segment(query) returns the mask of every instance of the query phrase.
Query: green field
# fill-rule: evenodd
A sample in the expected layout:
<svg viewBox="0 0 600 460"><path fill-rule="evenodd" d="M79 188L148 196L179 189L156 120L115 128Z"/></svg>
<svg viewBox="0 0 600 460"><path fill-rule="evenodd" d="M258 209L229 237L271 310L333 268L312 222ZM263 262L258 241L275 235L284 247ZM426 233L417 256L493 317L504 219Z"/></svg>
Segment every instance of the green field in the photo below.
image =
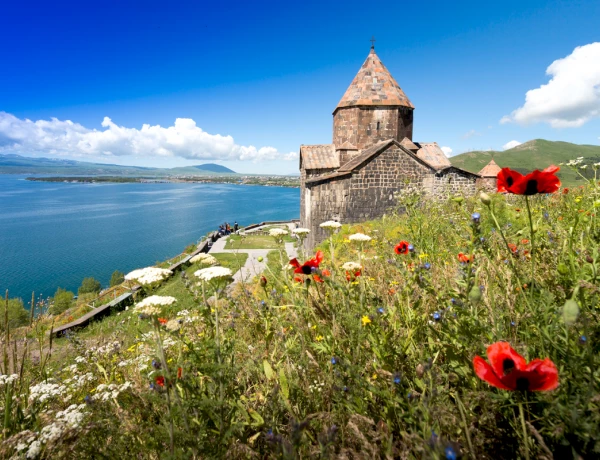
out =
<svg viewBox="0 0 600 460"><path fill-rule="evenodd" d="M275 249L279 247L274 238L268 235L249 235L245 236L235 235L230 235L224 248L229 250L238 249ZM284 242L294 242L296 240L288 236L284 237Z"/></svg>

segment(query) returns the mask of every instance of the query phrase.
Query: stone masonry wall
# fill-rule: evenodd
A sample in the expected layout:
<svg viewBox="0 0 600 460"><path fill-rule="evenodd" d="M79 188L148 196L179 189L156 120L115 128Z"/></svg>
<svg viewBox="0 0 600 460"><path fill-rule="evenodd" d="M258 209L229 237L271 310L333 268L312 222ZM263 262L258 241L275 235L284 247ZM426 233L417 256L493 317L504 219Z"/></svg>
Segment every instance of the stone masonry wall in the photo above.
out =
<svg viewBox="0 0 600 460"><path fill-rule="evenodd" d="M350 108L343 108L338 110L333 117L333 144L338 147L347 142L354 146L357 146L357 137L358 115L359 109L355 107Z"/></svg>
<svg viewBox="0 0 600 460"><path fill-rule="evenodd" d="M476 191L476 178L470 175L454 169L439 172L426 178L423 183L423 188L426 194L440 199L444 199L451 195L463 194L466 195L473 195Z"/></svg>
<svg viewBox="0 0 600 460"><path fill-rule="evenodd" d="M350 175L306 187L302 195L301 226L309 228L311 232L305 243L305 249L310 250L325 239L328 234L318 226L323 222L329 220L337 220L344 224L358 222L378 218L397 206L397 192L409 188L420 188L425 178L433 175L433 171L413 158L397 147L392 145L362 168Z"/></svg>

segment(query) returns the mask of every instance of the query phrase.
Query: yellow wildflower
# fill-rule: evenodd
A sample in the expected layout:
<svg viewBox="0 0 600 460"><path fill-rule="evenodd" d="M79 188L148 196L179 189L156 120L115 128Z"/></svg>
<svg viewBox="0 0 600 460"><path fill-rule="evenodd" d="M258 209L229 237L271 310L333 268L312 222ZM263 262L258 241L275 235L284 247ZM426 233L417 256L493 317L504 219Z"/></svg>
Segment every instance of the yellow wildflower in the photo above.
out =
<svg viewBox="0 0 600 460"><path fill-rule="evenodd" d="M425 259L430 256L426 253L420 253L418 257L421 259Z"/></svg>
<svg viewBox="0 0 600 460"><path fill-rule="evenodd" d="M321 335L319 335L314 339L318 342L322 341L324 337Z"/></svg>
<svg viewBox="0 0 600 460"><path fill-rule="evenodd" d="M372 322L368 315L364 315L361 320L363 326L365 326Z"/></svg>

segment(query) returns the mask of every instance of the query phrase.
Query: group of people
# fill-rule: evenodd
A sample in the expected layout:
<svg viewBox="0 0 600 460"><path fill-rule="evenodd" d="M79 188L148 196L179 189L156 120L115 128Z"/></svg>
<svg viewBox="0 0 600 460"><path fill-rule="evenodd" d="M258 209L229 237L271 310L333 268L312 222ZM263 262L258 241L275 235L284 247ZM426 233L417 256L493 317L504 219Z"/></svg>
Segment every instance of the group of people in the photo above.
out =
<svg viewBox="0 0 600 460"><path fill-rule="evenodd" d="M219 235L221 236L228 235L232 233L236 233L239 229L239 226L236 220L233 225L233 226L226 222L225 223L220 225L218 231Z"/></svg>

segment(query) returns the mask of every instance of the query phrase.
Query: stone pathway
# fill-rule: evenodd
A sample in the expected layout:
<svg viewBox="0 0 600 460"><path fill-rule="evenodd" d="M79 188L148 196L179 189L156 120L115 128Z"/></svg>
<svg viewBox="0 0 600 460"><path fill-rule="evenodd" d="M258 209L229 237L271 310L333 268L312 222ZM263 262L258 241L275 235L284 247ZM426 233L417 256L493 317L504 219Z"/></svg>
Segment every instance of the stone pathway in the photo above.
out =
<svg viewBox="0 0 600 460"><path fill-rule="evenodd" d="M245 264L233 276L233 281L232 285L241 281L246 282L250 281L253 277L261 274L266 267L267 255L272 249L224 249L229 236L224 236L213 243L209 251L210 254L219 253L244 253L248 254ZM293 243L285 243L285 249L289 259L297 257L297 251ZM261 226L248 232L249 233L260 231ZM289 228L293 228L293 224L288 224ZM261 261L257 260L260 256L264 259Z"/></svg>

